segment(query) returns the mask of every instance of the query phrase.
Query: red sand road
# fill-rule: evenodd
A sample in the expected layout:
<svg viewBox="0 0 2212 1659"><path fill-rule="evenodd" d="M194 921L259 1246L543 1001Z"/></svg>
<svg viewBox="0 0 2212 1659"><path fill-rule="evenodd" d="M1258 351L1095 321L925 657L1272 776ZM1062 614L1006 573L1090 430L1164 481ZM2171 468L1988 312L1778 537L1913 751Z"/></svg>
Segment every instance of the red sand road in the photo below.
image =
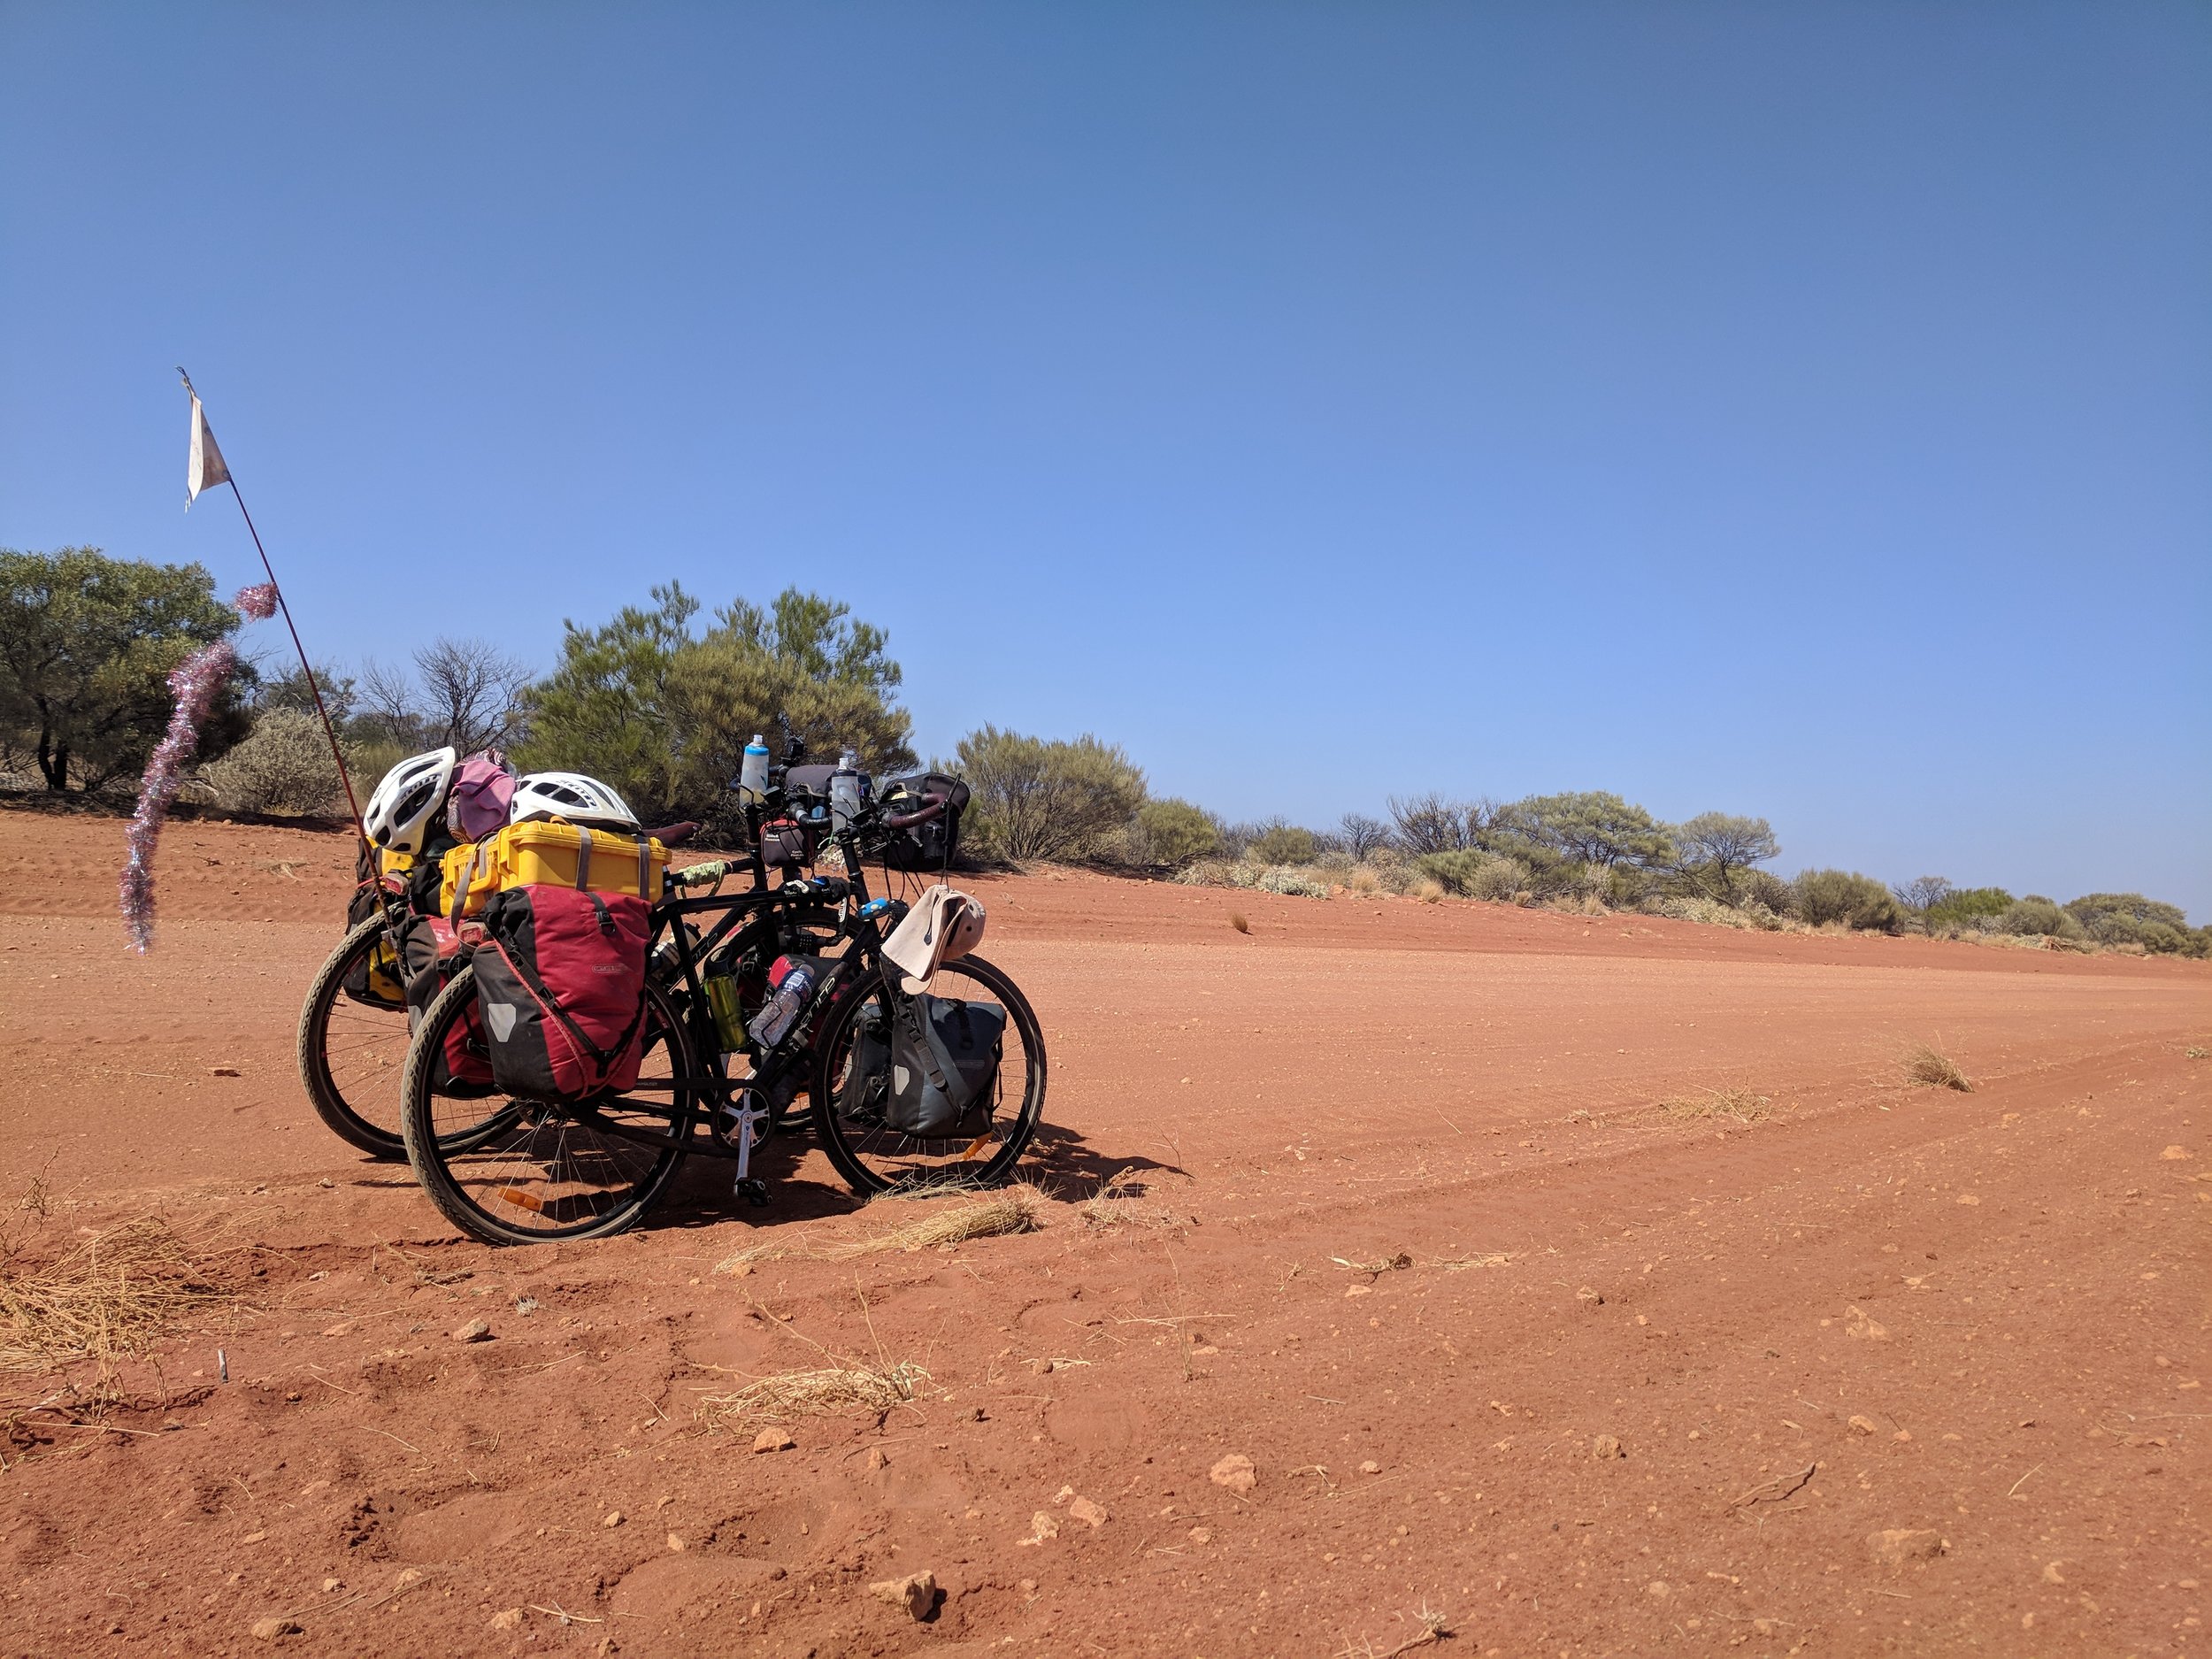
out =
<svg viewBox="0 0 2212 1659"><path fill-rule="evenodd" d="M457 1241L399 1169L357 1160L313 1120L290 1073L290 1029L306 979L334 941L351 860L339 837L211 825L175 826L163 847L157 950L128 956L112 907L119 825L0 814L0 1007L10 1187L43 1170L57 1202L31 1259L122 1217L158 1211L188 1236L263 1245L247 1305L209 1331L176 1333L110 1432L36 1410L55 1379L0 1371L12 1418L0 1482L0 1653L253 1652L265 1619L301 1653L897 1654L997 1650L1209 1655L1386 1653L1440 1612L1463 1653L2187 1653L2202 1647L2212 1544L2207 1506L2208 1141L2212 972L2204 965L1880 940L1786 937L1458 904L1297 900L1059 874L974 881L992 917L987 951L1029 990L1051 1046L1045 1229L936 1252L712 1271L762 1239L867 1228L803 1141L774 1148L775 1208L733 1210L720 1165L700 1162L657 1225L602 1243L498 1252ZM795 1423L789 1452L701 1428L696 1402L763 1372L820 1363L820 1348L924 1366L911 1408ZM1770 1121L1675 1124L1654 1102L1712 1087L1770 1096ZM1900 1052L1935 1040L1979 1082L1970 1096L1903 1086ZM868 1594L866 1585L926 1567L944 1593L927 1623ZM1075 1202L1118 1170L1144 1186L1138 1215L1098 1227ZM1248 1492L1208 1479L1228 1454L1253 1461ZM1887 1561L1869 1538L1893 1529L1916 1557ZM480 1315L494 1340L463 1346L450 1333Z"/></svg>

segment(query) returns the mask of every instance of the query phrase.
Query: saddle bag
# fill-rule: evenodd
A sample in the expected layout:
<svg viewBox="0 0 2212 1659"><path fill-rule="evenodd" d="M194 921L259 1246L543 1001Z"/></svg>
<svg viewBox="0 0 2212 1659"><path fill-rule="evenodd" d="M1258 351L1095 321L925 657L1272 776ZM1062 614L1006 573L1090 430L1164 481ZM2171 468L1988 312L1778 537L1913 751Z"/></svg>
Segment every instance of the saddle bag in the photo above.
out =
<svg viewBox="0 0 2212 1659"><path fill-rule="evenodd" d="M585 836L571 887L541 881L502 888L482 910L485 941L473 954L478 998L494 1078L501 1090L522 1098L577 1102L604 1091L623 1092L635 1084L641 1056L649 902L634 893L605 892L594 884L590 838Z"/></svg>
<svg viewBox="0 0 2212 1659"><path fill-rule="evenodd" d="M887 1125L906 1135L927 1139L979 1133L989 1123L1008 1014L999 1004L921 995L910 999L890 1022L887 1085L882 1111ZM858 1074L861 1054L856 1038L854 1072Z"/></svg>
<svg viewBox="0 0 2212 1659"><path fill-rule="evenodd" d="M930 797L943 797L947 803L945 812L933 821L893 833L883 849L883 860L891 869L912 872L948 871L958 855L960 818L971 797L967 784L945 773L924 772L886 781L878 795L884 813L898 817L921 809Z"/></svg>

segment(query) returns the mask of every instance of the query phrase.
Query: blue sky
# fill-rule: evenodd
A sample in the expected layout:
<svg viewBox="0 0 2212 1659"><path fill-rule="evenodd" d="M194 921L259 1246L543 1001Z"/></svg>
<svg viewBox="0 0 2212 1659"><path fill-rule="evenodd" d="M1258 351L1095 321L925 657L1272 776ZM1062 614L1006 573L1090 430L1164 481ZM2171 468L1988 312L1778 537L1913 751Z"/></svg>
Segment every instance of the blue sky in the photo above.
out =
<svg viewBox="0 0 2212 1659"><path fill-rule="evenodd" d="M548 662L565 616L594 622L671 576L710 600L810 585L889 628L926 753L981 722L1123 742L1163 793L1316 823L1430 786L1468 795L1609 787L1674 818L1710 807L1768 815L1792 870L1813 863L2051 893L2139 887L2212 915L2212 12L2200 5L1143 5L0 6L0 544L207 562L227 586L250 575L250 550L227 499L182 513L185 406L171 365L189 365L318 655L396 658L441 632L476 634Z"/></svg>

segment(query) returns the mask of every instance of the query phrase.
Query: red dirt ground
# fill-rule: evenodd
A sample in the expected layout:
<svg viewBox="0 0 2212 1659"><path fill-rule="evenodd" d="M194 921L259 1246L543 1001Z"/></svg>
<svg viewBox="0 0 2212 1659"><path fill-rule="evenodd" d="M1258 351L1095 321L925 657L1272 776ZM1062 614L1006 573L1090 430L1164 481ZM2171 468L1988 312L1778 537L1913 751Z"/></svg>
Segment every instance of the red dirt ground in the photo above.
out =
<svg viewBox="0 0 2212 1659"><path fill-rule="evenodd" d="M750 1242L865 1225L804 1141L775 1143L776 1207L733 1210L718 1164L698 1163L656 1223L622 1240L499 1252L457 1240L405 1174L353 1156L313 1118L290 1069L291 1028L309 976L336 940L351 857L340 837L215 825L173 826L162 849L157 949L127 955L114 908L119 824L0 814L0 994L8 1192L44 1173L54 1207L31 1252L151 1211L191 1237L259 1246L245 1305L126 1373L136 1402L102 1427L44 1401L55 1378L0 1372L0 1653L257 1653L272 1640L314 1655L1387 1654L1419 1637L1429 1609L1466 1655L2200 1652L2212 1596L2207 1266L2212 1108L2212 969L1898 940L1780 936L1461 904L1300 900L1057 874L981 881L994 957L1028 989L1051 1047L1045 1229L929 1253L713 1271ZM803 1419L783 1453L700 1426L695 1402L757 1373L818 1363L820 1348L924 1366L917 1402L887 1416ZM1734 1087L1771 1097L1769 1122L1673 1122L1655 1102ZM1900 1055L1936 1041L1978 1082L1971 1095L1905 1086ZM925 1624L864 1586L926 1567L944 1596ZM1145 1188L1132 1217L1094 1226L1078 1203L1123 1169ZM1924 1559L1881 1561L1870 1534L1929 1532ZM1252 1460L1248 1492L1208 1479L1229 1454ZM451 1333L480 1315L493 1340L461 1345Z"/></svg>

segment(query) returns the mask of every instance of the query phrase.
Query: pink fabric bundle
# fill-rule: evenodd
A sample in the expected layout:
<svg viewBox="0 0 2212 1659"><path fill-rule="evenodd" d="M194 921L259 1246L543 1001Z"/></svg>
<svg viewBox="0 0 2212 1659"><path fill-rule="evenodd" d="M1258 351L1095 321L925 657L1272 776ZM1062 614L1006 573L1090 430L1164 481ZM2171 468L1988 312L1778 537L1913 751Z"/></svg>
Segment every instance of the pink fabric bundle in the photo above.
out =
<svg viewBox="0 0 2212 1659"><path fill-rule="evenodd" d="M466 841L479 841L505 826L518 780L500 750L489 749L465 757L457 768L447 806L448 823L457 836Z"/></svg>

